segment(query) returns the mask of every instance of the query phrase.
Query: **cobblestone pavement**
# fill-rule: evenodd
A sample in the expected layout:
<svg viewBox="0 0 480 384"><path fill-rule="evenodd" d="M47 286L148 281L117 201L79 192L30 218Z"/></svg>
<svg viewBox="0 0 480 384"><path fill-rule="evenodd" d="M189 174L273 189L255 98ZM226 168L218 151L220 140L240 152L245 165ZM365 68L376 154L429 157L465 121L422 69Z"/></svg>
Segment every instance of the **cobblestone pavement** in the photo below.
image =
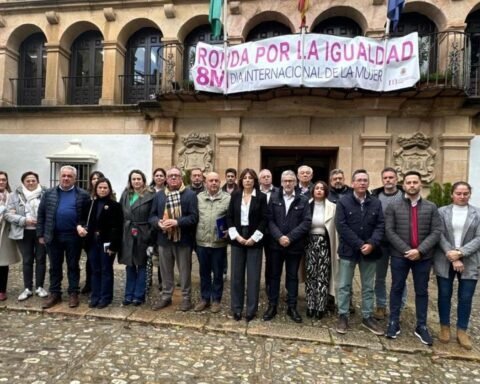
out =
<svg viewBox="0 0 480 384"><path fill-rule="evenodd" d="M123 283L123 267L116 265L115 302L106 309L88 309L87 297L83 296L80 307L71 309L64 303L46 311L41 310L41 299L35 297L23 302L17 302L16 298L21 291L20 264L12 268L9 280L9 300L0 303L0 383L161 383L276 383L281 382L304 383L480 383L480 329L480 305L475 298L470 332L476 345L472 351L464 351L454 340L446 345L436 342L432 348L424 346L412 335L414 322L413 288L409 294L409 302L402 314L402 334L394 341L374 335L360 326L359 299L356 313L351 319L349 332L342 336L334 332L335 316L330 316L320 321L310 321L304 317L304 324L298 325L287 319L284 307L271 323L257 319L248 324L234 321L229 314L229 293L227 280L222 312L218 314L189 312L184 314L175 309L182 299L176 291L173 306L158 312L150 311L150 303L158 298L158 290L155 281L146 304L138 308L121 306ZM432 278L429 318L430 327L436 337L437 325L435 284ZM194 297L198 297L198 279L194 279ZM266 300L262 291L260 315L265 307ZM304 299L300 297L299 310L304 314ZM359 286L356 280L354 296L359 297Z"/></svg>

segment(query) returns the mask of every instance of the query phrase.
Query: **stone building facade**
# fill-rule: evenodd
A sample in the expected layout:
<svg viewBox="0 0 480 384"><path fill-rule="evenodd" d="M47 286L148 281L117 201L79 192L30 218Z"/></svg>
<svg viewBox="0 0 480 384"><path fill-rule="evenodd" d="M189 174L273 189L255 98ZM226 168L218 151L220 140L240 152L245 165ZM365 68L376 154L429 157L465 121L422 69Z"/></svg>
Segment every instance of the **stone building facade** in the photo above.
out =
<svg viewBox="0 0 480 384"><path fill-rule="evenodd" d="M284 88L227 96L194 92L189 74L198 41L222 43L212 37L208 23L209 0L0 0L0 120L1 166L12 174L16 182L23 171L33 169L54 183L54 163L78 159L89 164L88 170L101 169L112 178L116 189L123 188L129 169L141 168L149 175L153 168L179 164L186 169L198 166L223 173L226 168L269 167L277 178L282 170L304 163L312 165L317 178L325 178L332 168L343 168L347 174L359 166L368 169L372 176L372 186L380 186L380 169L391 164L402 172L410 168L420 169L426 182L444 182L472 178L470 163L479 157L471 151L471 142L479 132L478 113L480 46L480 2L471 0L413 0L406 3L397 34L419 31L422 78L416 87L388 93L369 92L358 89ZM300 17L295 0L228 0L228 44L236 44L299 31ZM313 1L307 16L308 32L380 38L385 34L386 0ZM72 139L80 139L86 155L65 149Z"/></svg>

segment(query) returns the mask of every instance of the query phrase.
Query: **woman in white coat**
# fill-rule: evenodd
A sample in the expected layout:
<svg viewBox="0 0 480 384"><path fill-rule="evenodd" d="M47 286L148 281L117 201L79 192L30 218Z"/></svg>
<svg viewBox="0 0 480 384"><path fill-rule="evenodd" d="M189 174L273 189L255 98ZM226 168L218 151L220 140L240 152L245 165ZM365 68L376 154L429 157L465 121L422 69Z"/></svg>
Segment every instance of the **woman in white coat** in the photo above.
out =
<svg viewBox="0 0 480 384"><path fill-rule="evenodd" d="M336 205L332 203L327 199L328 193L328 185L322 181L317 181L314 185L312 192L313 197L310 201L312 213L312 224L306 249L306 276L305 287L307 307L307 317L311 318L314 317L319 320L324 316L328 300L328 296L335 296L336 275L338 270L338 263L336 250L337 238L337 233L335 227L335 217Z"/></svg>
<svg viewBox="0 0 480 384"><path fill-rule="evenodd" d="M11 190L8 181L8 175L5 171L0 171L0 301L6 300L7 296L6 292L9 272L9 265L19 262L20 258L15 242L9 238L9 233L10 225L5 218L5 214L7 211L7 203Z"/></svg>

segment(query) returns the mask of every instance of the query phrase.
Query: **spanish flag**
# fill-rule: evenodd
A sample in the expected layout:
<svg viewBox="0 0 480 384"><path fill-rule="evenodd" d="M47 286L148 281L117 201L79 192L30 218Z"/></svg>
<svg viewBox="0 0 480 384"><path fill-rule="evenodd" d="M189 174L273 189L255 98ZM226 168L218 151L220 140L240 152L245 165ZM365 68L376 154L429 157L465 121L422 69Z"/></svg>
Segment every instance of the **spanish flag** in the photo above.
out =
<svg viewBox="0 0 480 384"><path fill-rule="evenodd" d="M298 11L300 12L301 16L301 23L300 28L302 28L306 26L306 13L308 10L310 6L310 0L298 0Z"/></svg>

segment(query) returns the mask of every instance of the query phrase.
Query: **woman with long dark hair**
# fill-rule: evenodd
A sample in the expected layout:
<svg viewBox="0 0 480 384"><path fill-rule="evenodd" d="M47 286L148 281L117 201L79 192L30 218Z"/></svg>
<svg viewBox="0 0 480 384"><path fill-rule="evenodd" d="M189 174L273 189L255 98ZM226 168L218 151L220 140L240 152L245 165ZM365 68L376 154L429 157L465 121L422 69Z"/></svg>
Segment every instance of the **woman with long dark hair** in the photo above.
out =
<svg viewBox="0 0 480 384"><path fill-rule="evenodd" d="M95 194L95 186L99 179L105 177L102 171L95 170L90 173L87 191L93 201ZM87 253L87 258L85 264L85 274L86 272L85 284L81 291L82 294L89 294L91 291L91 266L88 259L88 251L85 249Z"/></svg>
<svg viewBox="0 0 480 384"><path fill-rule="evenodd" d="M439 244L434 257L434 271L437 276L438 296L438 308L440 323L439 341L447 344L450 340L450 314L454 279L458 278L457 323L457 342L466 349L472 349L472 342L470 337L466 332L468 327L472 306L473 297L479 276L480 262L480 215L477 208L468 203L471 196L471 187L467 182L460 181L453 184L452 191L452 204L439 208L439 214L442 219L443 229Z"/></svg>
<svg viewBox="0 0 480 384"><path fill-rule="evenodd" d="M104 308L112 302L114 281L113 266L115 255L119 252L121 245L123 222L122 206L114 200L113 193L110 181L105 178L99 178L94 188L94 195L90 205L85 207L80 221L81 225L76 228L80 237L85 237L85 241L91 270L91 291L89 308Z"/></svg>
<svg viewBox="0 0 480 384"><path fill-rule="evenodd" d="M312 215L312 223L305 252L306 254L305 260L306 272L305 288L307 307L307 317L311 318L314 317L318 320L324 316L329 294L335 296L335 275L337 270L336 247L336 241L337 235L335 227L335 217L336 205L332 203L327 199L328 195L328 185L323 181L317 181L314 185L312 191L312 197L310 204Z"/></svg>
<svg viewBox="0 0 480 384"><path fill-rule="evenodd" d="M239 189L232 194L227 214L227 223L229 236L231 240L231 309L235 320L239 321L242 317L245 294L245 275L247 279L246 322L254 319L258 310L263 240L267 222L267 203L265 194L260 192L257 174L253 169L247 168L241 172L239 179Z"/></svg>
<svg viewBox="0 0 480 384"><path fill-rule="evenodd" d="M155 194L149 187L146 182L146 176L141 170L133 170L129 173L128 180L128 184L121 197L120 202L122 207L124 220L123 227L123 237L121 250L118 261L122 264L126 264L126 284L123 305L127 305L132 304L138 306L145 302L146 282L147 248L154 244L151 227L148 220L153 199Z"/></svg>

